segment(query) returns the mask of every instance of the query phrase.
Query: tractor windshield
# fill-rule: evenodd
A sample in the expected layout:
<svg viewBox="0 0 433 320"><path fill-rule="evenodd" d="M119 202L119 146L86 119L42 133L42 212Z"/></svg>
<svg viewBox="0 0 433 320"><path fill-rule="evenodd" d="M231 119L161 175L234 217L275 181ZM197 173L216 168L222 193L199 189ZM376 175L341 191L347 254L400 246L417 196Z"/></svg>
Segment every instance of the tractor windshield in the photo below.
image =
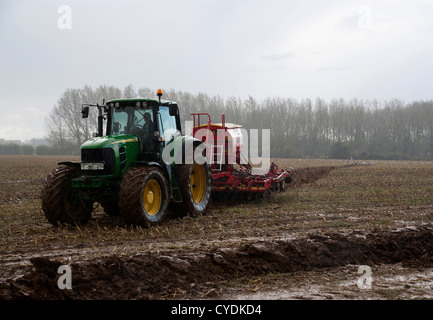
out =
<svg viewBox="0 0 433 320"><path fill-rule="evenodd" d="M152 153L156 152L155 135L156 127L155 125L153 107L145 105L146 107L131 105L123 105L113 109L112 118L112 134L128 134L135 135L138 139L140 143L140 151L148 152Z"/></svg>
<svg viewBox="0 0 433 320"><path fill-rule="evenodd" d="M152 108L147 109L139 108L132 106L126 106L114 109L112 117L112 134L127 134L140 135L145 136L150 138L154 134L155 128L153 116L153 112Z"/></svg>
<svg viewBox="0 0 433 320"><path fill-rule="evenodd" d="M155 152L154 135L155 137L155 128L153 116L153 109L151 108L143 109L145 108L138 108L134 106L122 106L122 107L114 109L112 122L113 134L131 134L137 137L140 142L140 151Z"/></svg>

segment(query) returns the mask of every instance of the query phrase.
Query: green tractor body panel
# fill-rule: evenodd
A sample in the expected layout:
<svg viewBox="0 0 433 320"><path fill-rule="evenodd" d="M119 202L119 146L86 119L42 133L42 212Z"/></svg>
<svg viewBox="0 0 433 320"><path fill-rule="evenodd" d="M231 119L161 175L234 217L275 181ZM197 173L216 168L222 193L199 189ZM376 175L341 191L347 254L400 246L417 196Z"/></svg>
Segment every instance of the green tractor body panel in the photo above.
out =
<svg viewBox="0 0 433 320"><path fill-rule="evenodd" d="M122 176L130 167L132 163L136 161L139 153L138 137L131 135L111 135L109 136L99 137L93 138L83 143L81 147L81 153L82 157L81 166L103 164L103 169L87 170L82 170L82 176L72 180L72 187L81 190L81 194L84 199L99 201L100 200L117 198L117 190Z"/></svg>
<svg viewBox="0 0 433 320"><path fill-rule="evenodd" d="M136 161L139 153L139 145L138 138L133 135L111 135L109 136L93 138L83 143L81 147L82 161L91 163L100 158L100 160L105 162L103 173L93 172L94 173L105 178L120 178L124 173L130 167L130 163Z"/></svg>
<svg viewBox="0 0 433 320"><path fill-rule="evenodd" d="M176 163L180 163L181 159L178 159L182 156L183 148L185 142L188 138L192 138L193 137L182 136L178 136L173 139L170 143L165 146L163 153L163 158L166 162L168 164L173 167Z"/></svg>

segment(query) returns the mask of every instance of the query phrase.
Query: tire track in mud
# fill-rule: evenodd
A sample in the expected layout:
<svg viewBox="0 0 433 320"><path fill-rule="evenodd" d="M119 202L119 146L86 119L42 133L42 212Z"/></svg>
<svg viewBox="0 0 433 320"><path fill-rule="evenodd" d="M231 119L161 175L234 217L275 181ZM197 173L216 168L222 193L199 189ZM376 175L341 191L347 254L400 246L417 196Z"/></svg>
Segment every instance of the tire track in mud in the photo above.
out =
<svg viewBox="0 0 433 320"><path fill-rule="evenodd" d="M32 265L25 267L23 276L0 283L0 299L132 299L189 298L202 297L211 290L217 295L215 288L223 290L225 282L245 277L250 277L272 273L285 273L303 270L319 270L323 268L344 266L350 264L360 265L365 264L369 265L402 263L410 266L433 267L433 225L428 225L420 227L408 227L395 230L379 231L368 234L357 231L349 234L332 233L326 234L313 234L303 238L292 240L256 241L234 247L200 250L189 252L162 252L136 254L128 257L113 255L71 264L72 274L72 290L61 290L56 286L59 275L55 272L62 262L41 257L31 259Z"/></svg>
<svg viewBox="0 0 433 320"><path fill-rule="evenodd" d="M296 187L301 185L306 184L312 183L326 176L333 170L339 168L344 168L352 165L347 165L345 166L338 166L340 167L332 166L312 167L308 167L295 170L292 180L290 184L291 186Z"/></svg>

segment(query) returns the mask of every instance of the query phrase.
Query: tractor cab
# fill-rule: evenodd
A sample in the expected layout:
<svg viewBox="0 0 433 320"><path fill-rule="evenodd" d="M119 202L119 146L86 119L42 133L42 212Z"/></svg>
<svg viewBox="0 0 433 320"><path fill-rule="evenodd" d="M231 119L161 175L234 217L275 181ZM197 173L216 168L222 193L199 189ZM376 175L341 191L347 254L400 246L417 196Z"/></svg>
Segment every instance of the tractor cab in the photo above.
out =
<svg viewBox="0 0 433 320"><path fill-rule="evenodd" d="M122 135L131 135L137 137L140 145L140 149L139 160L159 160L164 147L176 136L181 134L181 126L177 104L171 102L146 99L125 99L123 100L112 100L106 103L108 107L107 118L107 135L111 135L115 136Z"/></svg>
<svg viewBox="0 0 433 320"><path fill-rule="evenodd" d="M90 140L92 149L95 145L95 140L100 141L99 137L108 137L116 144L120 142L139 142L139 151L137 156L137 160L151 161L160 161L164 147L168 144L176 137L181 135L181 126L179 114L179 109L176 103L159 99L137 98L133 99L117 99L108 101L104 106L87 104L83 104L82 113L83 118L88 118L89 107L97 107L99 111L98 122L98 131L94 140ZM106 120L106 131L104 136L103 129L103 121ZM89 147L86 144L81 147Z"/></svg>

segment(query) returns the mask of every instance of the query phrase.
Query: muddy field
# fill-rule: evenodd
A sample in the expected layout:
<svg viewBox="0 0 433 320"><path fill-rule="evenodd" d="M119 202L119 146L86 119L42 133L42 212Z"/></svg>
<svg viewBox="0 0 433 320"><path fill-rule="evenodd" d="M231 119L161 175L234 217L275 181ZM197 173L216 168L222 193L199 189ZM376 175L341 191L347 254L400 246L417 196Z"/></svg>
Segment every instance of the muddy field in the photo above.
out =
<svg viewBox="0 0 433 320"><path fill-rule="evenodd" d="M118 218L105 215L97 203L90 222L84 226L53 227L45 221L40 209L39 193L42 179L59 161L72 159L67 157L0 156L0 299L284 299L405 299L433 299L433 162L308 160L294 159L273 159L281 167L294 167L296 171L292 183L284 193L275 193L268 199L243 200L235 197L214 201L204 216L169 219L159 227L145 228L124 227ZM62 274L57 272L60 265L70 265L72 289L58 289Z"/></svg>

